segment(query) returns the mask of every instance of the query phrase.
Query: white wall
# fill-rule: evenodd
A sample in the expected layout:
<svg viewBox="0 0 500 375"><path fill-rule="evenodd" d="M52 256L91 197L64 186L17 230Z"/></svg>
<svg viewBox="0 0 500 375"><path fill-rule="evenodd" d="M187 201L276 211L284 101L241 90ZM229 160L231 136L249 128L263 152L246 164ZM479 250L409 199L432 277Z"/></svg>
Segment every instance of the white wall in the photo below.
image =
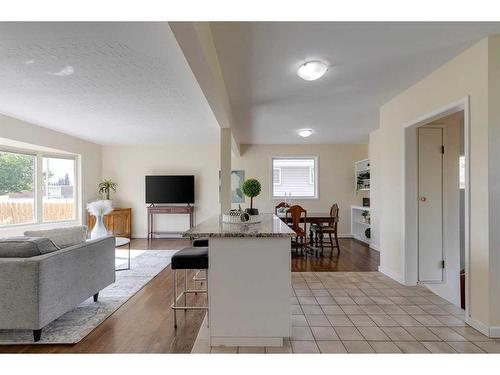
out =
<svg viewBox="0 0 500 375"><path fill-rule="evenodd" d="M219 213L218 188L219 158L220 154L218 145L194 145L164 144L162 145L131 145L103 146L103 178L111 178L118 184L117 193L112 197L114 206L132 208L132 236L136 238L145 238L147 234L147 213L145 201L145 175L191 174L195 176L195 223L201 221ZM162 215L157 217L155 230L162 231L182 231L187 229L189 225L187 215Z"/></svg>
<svg viewBox="0 0 500 375"><path fill-rule="evenodd" d="M77 223L86 222L86 215L85 204L97 198L98 196L98 185L101 179L102 173L102 154L101 146L90 142L23 121L4 115L0 115L0 137L14 142L23 143L32 148L37 150L37 146L70 153L80 155L81 169L81 175L80 179L82 198L82 204L80 208L80 213ZM0 229L0 236L7 235L18 235L23 233L26 228L24 226L11 229Z"/></svg>
<svg viewBox="0 0 500 375"><path fill-rule="evenodd" d="M335 202L339 203L340 212L339 235L350 235L350 208L351 204L360 205L366 193L355 194L354 162L368 157L368 148L366 144L357 145L343 144L316 144L312 145L241 145L241 156L233 155L232 164L232 170L245 170L245 178L256 178L262 183L262 193L254 199L254 206L262 212L274 212L274 206L283 199L272 200L271 187L272 156L318 156L319 199L313 199L293 200L293 203L299 204L311 212L328 212L331 206ZM242 207L249 207L250 203L248 197Z"/></svg>

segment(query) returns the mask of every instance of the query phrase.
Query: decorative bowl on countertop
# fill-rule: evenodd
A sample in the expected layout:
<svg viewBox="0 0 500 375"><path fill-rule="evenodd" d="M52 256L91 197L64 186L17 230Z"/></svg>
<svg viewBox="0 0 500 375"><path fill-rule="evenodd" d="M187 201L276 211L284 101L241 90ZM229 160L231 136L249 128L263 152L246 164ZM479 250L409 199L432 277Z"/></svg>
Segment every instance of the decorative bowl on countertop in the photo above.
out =
<svg viewBox="0 0 500 375"><path fill-rule="evenodd" d="M260 215L249 215L248 213L241 211L230 211L229 213L223 214L222 215L222 222L224 223L235 224L248 224L257 223L261 221L261 219Z"/></svg>

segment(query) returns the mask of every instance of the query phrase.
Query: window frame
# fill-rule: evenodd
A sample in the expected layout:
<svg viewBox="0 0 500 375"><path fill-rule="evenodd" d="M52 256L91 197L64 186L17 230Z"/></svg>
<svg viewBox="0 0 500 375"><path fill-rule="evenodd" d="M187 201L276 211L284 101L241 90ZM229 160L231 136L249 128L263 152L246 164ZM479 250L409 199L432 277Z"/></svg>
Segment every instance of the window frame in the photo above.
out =
<svg viewBox="0 0 500 375"><path fill-rule="evenodd" d="M290 199L301 200L316 200L320 199L319 188L319 157L316 155L275 155L270 157L270 172L271 176L270 193L271 199L276 201L281 200L281 201L288 197L274 195L274 185L273 180L274 160L299 159L303 159L307 160L312 159L314 160L314 196L296 196L292 195ZM280 178L280 184L282 181L281 176ZM311 180L309 177L309 183Z"/></svg>
<svg viewBox="0 0 500 375"><path fill-rule="evenodd" d="M76 156L69 155L65 155L50 153L43 152L36 156L40 156L40 167L42 175L40 181L40 198L41 216L39 224L58 223L69 222L77 220L78 212L78 173L78 165ZM74 188L73 197L74 201L73 214L73 218L69 219L57 220L44 220L43 215L43 193L42 189L43 179L43 158L61 159L73 161L74 169Z"/></svg>
<svg viewBox="0 0 500 375"><path fill-rule="evenodd" d="M274 186L275 185L281 185L281 168L276 168L272 167L272 178L273 188ZM280 182L274 182L274 170L278 171L279 181Z"/></svg>
<svg viewBox="0 0 500 375"><path fill-rule="evenodd" d="M4 229L20 227L30 227L44 225L48 225L56 223L76 223L80 222L79 216L81 203L80 194L80 165L78 155L74 154L68 154L30 149L17 148L4 145L0 145L0 152L6 152L32 156L35 158L34 173L34 217L32 222L6 225L1 225L0 229ZM51 158L55 158L71 160L74 162L74 200L73 219L43 221L43 216L43 159L44 157Z"/></svg>

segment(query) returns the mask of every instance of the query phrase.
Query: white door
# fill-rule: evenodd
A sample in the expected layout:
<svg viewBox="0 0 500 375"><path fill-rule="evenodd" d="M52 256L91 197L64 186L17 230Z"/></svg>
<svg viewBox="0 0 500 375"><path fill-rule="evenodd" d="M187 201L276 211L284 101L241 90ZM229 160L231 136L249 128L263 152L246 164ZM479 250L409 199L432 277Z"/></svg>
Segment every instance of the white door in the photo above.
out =
<svg viewBox="0 0 500 375"><path fill-rule="evenodd" d="M443 128L427 128L423 127L418 129L418 237L419 281L434 282L439 282L443 280L443 162Z"/></svg>

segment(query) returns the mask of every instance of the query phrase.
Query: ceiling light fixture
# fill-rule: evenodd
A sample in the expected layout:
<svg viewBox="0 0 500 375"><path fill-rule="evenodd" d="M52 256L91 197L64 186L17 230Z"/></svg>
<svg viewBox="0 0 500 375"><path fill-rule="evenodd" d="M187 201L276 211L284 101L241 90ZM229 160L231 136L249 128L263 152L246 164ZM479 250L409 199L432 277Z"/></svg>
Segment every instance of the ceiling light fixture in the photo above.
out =
<svg viewBox="0 0 500 375"><path fill-rule="evenodd" d="M55 76L69 76L73 74L74 73L74 69L73 66L64 66L60 71L52 73L53 72L48 72L48 74Z"/></svg>
<svg viewBox="0 0 500 375"><path fill-rule="evenodd" d="M313 134L313 130L311 129L301 129L297 130L298 135L304 138L308 137Z"/></svg>
<svg viewBox="0 0 500 375"><path fill-rule="evenodd" d="M297 75L303 79L309 81L317 80L323 76L328 70L328 65L321 61L314 60L316 61L309 61L301 65L297 70Z"/></svg>

